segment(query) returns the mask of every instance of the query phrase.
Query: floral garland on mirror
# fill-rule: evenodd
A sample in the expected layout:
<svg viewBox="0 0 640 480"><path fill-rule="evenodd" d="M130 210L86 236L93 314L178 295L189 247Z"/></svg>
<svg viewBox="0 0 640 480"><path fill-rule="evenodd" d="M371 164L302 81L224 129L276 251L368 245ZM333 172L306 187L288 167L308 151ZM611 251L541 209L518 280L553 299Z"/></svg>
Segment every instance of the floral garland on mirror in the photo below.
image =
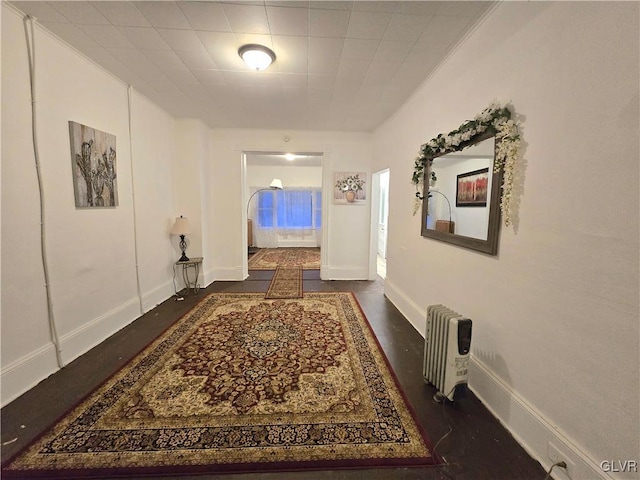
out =
<svg viewBox="0 0 640 480"><path fill-rule="evenodd" d="M471 120L466 122L457 129L445 135L441 134L421 146L420 153L415 160L412 182L416 185L416 196L413 215L417 213L423 201L424 173L427 161L432 162L434 157L461 150L470 144L476 136L488 131L494 132L497 140L497 145L493 168L494 172L504 169L500 209L505 226L509 226L511 222L511 195L513 186L515 163L519 155L520 141L517 123L511 119L511 111L505 106L501 106L498 102L494 102ZM432 180L435 180L435 174L431 172Z"/></svg>

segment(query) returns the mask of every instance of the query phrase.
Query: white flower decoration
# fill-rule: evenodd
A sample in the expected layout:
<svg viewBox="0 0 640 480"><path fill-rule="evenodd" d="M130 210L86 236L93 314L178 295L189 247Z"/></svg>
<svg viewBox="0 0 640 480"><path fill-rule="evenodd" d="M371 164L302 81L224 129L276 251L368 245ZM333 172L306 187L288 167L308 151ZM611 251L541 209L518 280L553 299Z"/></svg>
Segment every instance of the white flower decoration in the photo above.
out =
<svg viewBox="0 0 640 480"><path fill-rule="evenodd" d="M502 193L500 206L505 227L511 225L511 204L516 162L520 153L520 137L518 131L518 124L512 119L509 109L494 101L471 121L465 123L460 128L445 135L439 135L421 146L420 154L415 160L412 181L416 186L417 192L416 202L414 206L414 216L418 210L422 201L419 196L423 185L423 179L426 163L434 157L451 152L460 150L477 135L482 133L489 129L495 130L495 139L500 140L497 144L494 165L494 173L503 167L503 176Z"/></svg>

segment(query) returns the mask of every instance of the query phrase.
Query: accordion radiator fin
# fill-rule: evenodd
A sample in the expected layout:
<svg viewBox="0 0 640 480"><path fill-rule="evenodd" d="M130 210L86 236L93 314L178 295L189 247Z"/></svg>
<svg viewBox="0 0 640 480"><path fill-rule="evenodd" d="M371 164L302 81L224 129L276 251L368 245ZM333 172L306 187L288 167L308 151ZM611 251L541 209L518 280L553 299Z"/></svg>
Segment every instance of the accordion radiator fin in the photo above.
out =
<svg viewBox="0 0 640 480"><path fill-rule="evenodd" d="M425 381L436 387L442 395L453 401L459 388L468 384L469 361L472 325L472 321L443 305L432 305L427 308L427 318L425 338L423 376Z"/></svg>

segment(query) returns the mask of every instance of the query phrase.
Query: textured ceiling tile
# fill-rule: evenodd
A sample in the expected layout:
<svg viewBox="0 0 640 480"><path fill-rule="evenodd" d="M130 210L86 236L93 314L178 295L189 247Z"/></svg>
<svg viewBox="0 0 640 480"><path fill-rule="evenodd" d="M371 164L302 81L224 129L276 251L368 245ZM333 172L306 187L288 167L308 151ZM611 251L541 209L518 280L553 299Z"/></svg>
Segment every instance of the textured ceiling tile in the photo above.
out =
<svg viewBox="0 0 640 480"><path fill-rule="evenodd" d="M317 112L321 110L328 111L333 91L332 89L322 89L309 89L307 97L309 107Z"/></svg>
<svg viewBox="0 0 640 480"><path fill-rule="evenodd" d="M127 48L134 49L135 47L115 26L95 25L79 25L79 28L100 45L106 48Z"/></svg>
<svg viewBox="0 0 640 480"><path fill-rule="evenodd" d="M174 51L170 50L142 50L143 54L152 61L155 65L164 70L186 68L184 64L178 55Z"/></svg>
<svg viewBox="0 0 640 480"><path fill-rule="evenodd" d="M218 106L225 109L234 110L238 110L239 106L238 105L237 99L234 98L234 90L230 86L226 85L211 85L209 84L204 86L208 90Z"/></svg>
<svg viewBox="0 0 640 480"><path fill-rule="evenodd" d="M363 12L359 11L353 11L350 16L350 20L347 32L347 37L352 38L361 38L378 39L382 37L393 15L389 13Z"/></svg>
<svg viewBox="0 0 640 480"><path fill-rule="evenodd" d="M222 73L224 78L229 85L243 87L249 87L263 89L281 88L280 77L278 73L260 72L249 71L243 72L223 71Z"/></svg>
<svg viewBox="0 0 640 480"><path fill-rule="evenodd" d="M314 0L309 1L309 8L314 9L326 9L347 10L351 10L354 3L353 1L342 1L330 0L326 1Z"/></svg>
<svg viewBox="0 0 640 480"><path fill-rule="evenodd" d="M176 68L168 69L164 70L164 71L168 78L172 80L175 84L180 86L186 84L197 83L198 79L194 75L187 67L183 66L182 68Z"/></svg>
<svg viewBox="0 0 640 480"><path fill-rule="evenodd" d="M206 51L204 46L201 41L196 32L190 30L168 29L157 29L158 32L171 47L176 51Z"/></svg>
<svg viewBox="0 0 640 480"><path fill-rule="evenodd" d="M390 41L383 40L379 45L373 60L376 61L402 61L410 52L414 44L412 42Z"/></svg>
<svg viewBox="0 0 640 480"><path fill-rule="evenodd" d="M278 72L283 73L307 73L308 64L307 61L307 37L287 36L273 36L273 48L276 55L276 61L274 65Z"/></svg>
<svg viewBox="0 0 640 480"><path fill-rule="evenodd" d="M194 69L191 71L196 78L197 78L199 82L205 86L212 85L228 85L222 72L218 70L204 69Z"/></svg>
<svg viewBox="0 0 640 480"><path fill-rule="evenodd" d="M444 16L438 15L432 18L424 32L417 41L420 43L449 44L460 38L462 33L469 22L467 17Z"/></svg>
<svg viewBox="0 0 640 480"><path fill-rule="evenodd" d="M251 33L236 33L234 34L236 41L236 46L235 50L237 51L240 46L247 44L259 44L267 47L273 50L272 36L267 34Z"/></svg>
<svg viewBox="0 0 640 480"><path fill-rule="evenodd" d="M356 11L381 12L382 13L391 13L395 12L398 4L405 2L387 1L374 1L362 0L360 1L355 1L353 4L353 10Z"/></svg>
<svg viewBox="0 0 640 480"><path fill-rule="evenodd" d="M283 35L306 36L309 34L309 10L298 8L268 7L266 8L271 35Z"/></svg>
<svg viewBox="0 0 640 480"><path fill-rule="evenodd" d="M318 56L309 59L308 72L311 74L337 74L338 69L340 60L339 57L325 57Z"/></svg>
<svg viewBox="0 0 640 480"><path fill-rule="evenodd" d="M415 42L422 34L424 32L431 17L429 16L406 15L400 14L394 14L391 19L384 34L383 40L395 40Z"/></svg>
<svg viewBox="0 0 640 480"><path fill-rule="evenodd" d="M69 21L67 18L46 2L20 1L12 1L11 3L21 11L24 13L36 18L39 22L59 22L64 23Z"/></svg>
<svg viewBox="0 0 640 480"><path fill-rule="evenodd" d="M266 6L279 6L284 7L299 8L308 9L310 1L306 0L266 0L265 3Z"/></svg>
<svg viewBox="0 0 640 480"><path fill-rule="evenodd" d="M380 42L380 39L359 39L345 38L342 53L342 58L368 59L372 59L376 52Z"/></svg>
<svg viewBox="0 0 640 480"><path fill-rule="evenodd" d="M354 95L361 86L364 76L365 75L356 77L352 76L337 76L334 86L334 91L337 93L344 92L345 94Z"/></svg>
<svg viewBox="0 0 640 480"><path fill-rule="evenodd" d="M470 17L475 16L489 7L492 2L464 1L457 1L453 2L450 1L446 2L440 2L441 4L438 10L437 15L466 16Z"/></svg>
<svg viewBox="0 0 640 480"><path fill-rule="evenodd" d="M231 30L222 5L209 2L179 2L178 5L188 20L192 27L196 30L224 32L230 32Z"/></svg>
<svg viewBox="0 0 640 480"><path fill-rule="evenodd" d="M336 76L330 75L324 75L321 74L317 75L308 75L308 87L311 89L315 88L328 89L332 89L335 83Z"/></svg>
<svg viewBox="0 0 640 480"><path fill-rule="evenodd" d="M16 6L37 16L43 26L174 115L198 118L212 126L247 128L301 128L371 130L388 118L440 63L492 2L376 1L339 2L331 1L264 1L239 0L226 2L206 1L185 1L15 2ZM261 43L273 49L278 59L266 72L252 72L239 57L238 48L245 43ZM71 19L57 11L59 6Z"/></svg>
<svg viewBox="0 0 640 480"><path fill-rule="evenodd" d="M68 23L42 22L42 25L50 31L71 45L73 45L81 51L87 48L101 47L100 45L82 30L74 24Z"/></svg>
<svg viewBox="0 0 640 480"><path fill-rule="evenodd" d="M175 2L167 1L138 1L134 3L154 27L159 28L190 29L191 26L184 14Z"/></svg>
<svg viewBox="0 0 640 480"><path fill-rule="evenodd" d="M152 28L132 27L120 27L120 30L135 47L139 49L154 50L170 50L171 48L164 39L160 36L156 30Z"/></svg>
<svg viewBox="0 0 640 480"><path fill-rule="evenodd" d="M93 25L110 25L109 20L96 9L91 3L84 1L56 1L49 4L70 21L74 23Z"/></svg>
<svg viewBox="0 0 640 480"><path fill-rule="evenodd" d="M156 89L164 91L172 91L177 88L174 82L165 75L161 73L157 70L152 71L148 71L143 77L149 86Z"/></svg>
<svg viewBox="0 0 640 480"><path fill-rule="evenodd" d="M342 56L337 73L338 76L354 77L358 77L363 78L366 74L368 70L372 60L366 59L347 59Z"/></svg>
<svg viewBox="0 0 640 480"><path fill-rule="evenodd" d="M309 12L310 25L309 34L314 37L335 37L342 38L346 36L347 30L349 23L350 15L350 11L334 10L311 9Z"/></svg>
<svg viewBox="0 0 640 480"><path fill-rule="evenodd" d="M283 96L287 104L296 105L306 105L307 97L307 89L305 84L305 88L295 88L283 87Z"/></svg>
<svg viewBox="0 0 640 480"><path fill-rule="evenodd" d="M179 51L177 54L182 60L188 68L193 69L215 69L216 65L208 53L206 52Z"/></svg>
<svg viewBox="0 0 640 480"><path fill-rule="evenodd" d="M108 48L107 50L126 66L138 74L145 73L159 73L159 71L155 65L141 52L135 49L117 48Z"/></svg>
<svg viewBox="0 0 640 480"><path fill-rule="evenodd" d="M344 39L336 38L322 38L310 37L308 43L308 53L310 61L317 57L340 57L342 53L344 43Z"/></svg>
<svg viewBox="0 0 640 480"><path fill-rule="evenodd" d="M434 15L438 12L442 4L451 3L451 1L399 1L395 13L417 15Z"/></svg>
<svg viewBox="0 0 640 480"><path fill-rule="evenodd" d="M304 74L296 74L280 73L280 81L283 88L306 88L308 84L308 75Z"/></svg>
<svg viewBox="0 0 640 480"><path fill-rule="evenodd" d="M270 34L269 26L265 6L255 6L239 4L232 4L224 3L223 7L232 31L242 33L247 33Z"/></svg>
<svg viewBox="0 0 640 480"><path fill-rule="evenodd" d="M142 12L137 8L133 2L119 1L99 1L91 3L114 25L119 26L144 27L151 27L151 25Z"/></svg>
<svg viewBox="0 0 640 480"><path fill-rule="evenodd" d="M373 63L366 76L363 82L363 88L384 87L388 85L392 80L400 67L400 62L379 62L377 63Z"/></svg>
<svg viewBox="0 0 640 480"><path fill-rule="evenodd" d="M197 35L215 63L220 69L231 70L246 70L248 67L244 63L238 54L238 49L243 43L235 38L237 37L231 33L217 32L205 32L199 31Z"/></svg>
<svg viewBox="0 0 640 480"><path fill-rule="evenodd" d="M134 74L112 54L103 47L98 46L96 47L85 47L82 51L84 54L89 56L92 60L100 65L116 76L130 83L132 79L135 80L142 81L138 76ZM125 73L129 74L128 78L123 77Z"/></svg>

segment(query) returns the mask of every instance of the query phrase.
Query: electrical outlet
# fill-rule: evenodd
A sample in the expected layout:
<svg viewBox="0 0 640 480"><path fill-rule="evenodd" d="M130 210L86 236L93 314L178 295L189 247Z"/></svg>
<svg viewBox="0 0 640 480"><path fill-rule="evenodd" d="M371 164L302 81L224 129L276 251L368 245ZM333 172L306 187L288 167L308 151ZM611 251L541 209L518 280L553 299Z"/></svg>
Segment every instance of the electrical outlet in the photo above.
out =
<svg viewBox="0 0 640 480"><path fill-rule="evenodd" d="M547 454L549 458L553 464L560 462L565 462L567 466L566 469L559 467L555 467L553 471L554 473L560 470L562 470L567 478L571 478L572 473L575 469L575 464L570 460L568 455L560 450L555 444L550 441L549 440L547 450Z"/></svg>

